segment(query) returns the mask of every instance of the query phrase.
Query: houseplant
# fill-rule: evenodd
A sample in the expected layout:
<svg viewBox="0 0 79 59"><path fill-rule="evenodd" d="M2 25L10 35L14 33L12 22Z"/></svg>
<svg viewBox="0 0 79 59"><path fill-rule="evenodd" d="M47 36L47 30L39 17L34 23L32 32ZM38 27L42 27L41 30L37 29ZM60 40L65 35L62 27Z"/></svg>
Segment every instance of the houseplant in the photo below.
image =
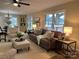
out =
<svg viewBox="0 0 79 59"><path fill-rule="evenodd" d="M24 40L26 40L22 38L23 34L21 32L17 32L17 35L15 36L19 37L14 41L19 42Z"/></svg>
<svg viewBox="0 0 79 59"><path fill-rule="evenodd" d="M20 32L17 32L17 37L19 38L23 36L24 35Z"/></svg>

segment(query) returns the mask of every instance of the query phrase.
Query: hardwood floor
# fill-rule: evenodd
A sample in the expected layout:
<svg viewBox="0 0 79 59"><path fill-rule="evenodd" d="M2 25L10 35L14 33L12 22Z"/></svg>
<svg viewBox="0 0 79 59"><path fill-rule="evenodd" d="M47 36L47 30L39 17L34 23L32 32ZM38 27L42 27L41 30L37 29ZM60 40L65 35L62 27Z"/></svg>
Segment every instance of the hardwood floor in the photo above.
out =
<svg viewBox="0 0 79 59"><path fill-rule="evenodd" d="M63 56L56 53L52 51L48 52L42 48L38 46L31 41L29 39L30 43L30 50L29 51L25 51L24 49L24 51L20 51L20 53L16 54L16 55L15 59L67 59L63 57ZM79 59L79 55L76 56L78 57L74 57L68 59Z"/></svg>

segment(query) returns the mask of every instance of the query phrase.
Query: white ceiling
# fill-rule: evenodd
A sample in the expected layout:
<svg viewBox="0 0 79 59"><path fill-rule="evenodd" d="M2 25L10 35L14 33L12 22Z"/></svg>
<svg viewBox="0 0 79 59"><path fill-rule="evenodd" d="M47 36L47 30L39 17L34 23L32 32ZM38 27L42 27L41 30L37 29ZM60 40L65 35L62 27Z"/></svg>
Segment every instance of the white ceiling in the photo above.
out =
<svg viewBox="0 0 79 59"><path fill-rule="evenodd" d="M9 10L9 13L16 14L26 14L33 13L38 11L43 10L47 8L48 8L58 5L66 3L71 1L73 0L24 0L22 1L32 4L29 6L22 5L21 7L16 7L12 5L12 0L0 0L0 13L8 13Z"/></svg>

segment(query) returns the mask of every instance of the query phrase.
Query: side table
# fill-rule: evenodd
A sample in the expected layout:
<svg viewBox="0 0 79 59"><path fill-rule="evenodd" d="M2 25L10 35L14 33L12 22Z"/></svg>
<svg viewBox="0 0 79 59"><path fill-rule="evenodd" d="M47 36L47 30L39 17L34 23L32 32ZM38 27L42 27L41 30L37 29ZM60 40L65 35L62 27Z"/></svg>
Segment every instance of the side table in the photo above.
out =
<svg viewBox="0 0 79 59"><path fill-rule="evenodd" d="M64 51L65 57L68 58L72 56L72 55L76 55L76 41L70 40L71 41L61 40L56 40L57 42L56 43L57 49L65 50ZM59 44L58 45L58 43L59 43Z"/></svg>
<svg viewBox="0 0 79 59"><path fill-rule="evenodd" d="M59 41L63 43L62 45L62 49L66 50L65 51L65 54L67 58L72 56L76 54L76 41L75 41L69 40L71 41Z"/></svg>

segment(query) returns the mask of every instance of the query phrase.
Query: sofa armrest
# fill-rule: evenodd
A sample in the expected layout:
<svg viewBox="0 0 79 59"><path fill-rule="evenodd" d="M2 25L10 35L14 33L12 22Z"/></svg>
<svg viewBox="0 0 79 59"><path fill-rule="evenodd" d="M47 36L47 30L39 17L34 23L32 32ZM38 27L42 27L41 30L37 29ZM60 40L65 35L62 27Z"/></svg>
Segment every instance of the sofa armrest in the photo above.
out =
<svg viewBox="0 0 79 59"><path fill-rule="evenodd" d="M46 49L46 50L50 50L51 49L51 45L52 41L50 39L46 38L42 38L40 41L40 46Z"/></svg>

